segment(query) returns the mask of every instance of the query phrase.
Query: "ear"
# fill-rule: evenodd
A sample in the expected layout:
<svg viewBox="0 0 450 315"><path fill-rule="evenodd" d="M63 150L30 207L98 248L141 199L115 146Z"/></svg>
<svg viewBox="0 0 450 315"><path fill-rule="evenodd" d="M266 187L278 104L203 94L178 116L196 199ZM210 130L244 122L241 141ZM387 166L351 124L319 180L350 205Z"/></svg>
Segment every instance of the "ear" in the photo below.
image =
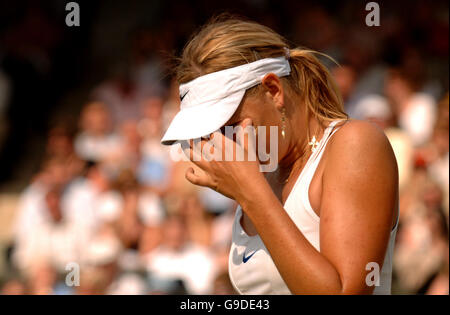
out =
<svg viewBox="0 0 450 315"><path fill-rule="evenodd" d="M272 73L268 73L270 74L265 75L261 83L265 91L265 96L272 100L274 103L277 109L280 110L284 105L284 91L280 78L276 75Z"/></svg>

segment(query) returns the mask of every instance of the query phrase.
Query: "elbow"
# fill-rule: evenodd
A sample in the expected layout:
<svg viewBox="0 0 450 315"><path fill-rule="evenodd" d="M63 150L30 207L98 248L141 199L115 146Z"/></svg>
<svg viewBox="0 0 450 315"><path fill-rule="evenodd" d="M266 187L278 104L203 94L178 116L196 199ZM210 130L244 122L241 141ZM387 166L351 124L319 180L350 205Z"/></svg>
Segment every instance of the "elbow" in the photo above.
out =
<svg viewBox="0 0 450 315"><path fill-rule="evenodd" d="M374 288L370 286L368 286L364 283L365 284L352 285L348 285L344 284L339 294L342 295L369 295L373 293Z"/></svg>

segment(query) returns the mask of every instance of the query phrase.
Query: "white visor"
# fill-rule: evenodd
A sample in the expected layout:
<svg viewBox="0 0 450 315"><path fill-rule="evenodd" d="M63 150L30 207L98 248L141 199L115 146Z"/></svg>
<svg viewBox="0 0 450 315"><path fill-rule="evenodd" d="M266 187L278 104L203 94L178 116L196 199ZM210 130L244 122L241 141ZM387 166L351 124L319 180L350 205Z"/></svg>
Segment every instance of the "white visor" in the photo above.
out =
<svg viewBox="0 0 450 315"><path fill-rule="evenodd" d="M181 101L180 110L174 118L162 139L161 143L165 145L170 145L177 141L184 140L195 139L209 135L224 126L227 121L232 117L241 102L246 90L259 84L266 74L273 73L280 77L289 75L291 70L289 62L283 55L282 57L261 59L254 62L223 70L211 73L197 78L185 84L181 84L179 88Z"/></svg>

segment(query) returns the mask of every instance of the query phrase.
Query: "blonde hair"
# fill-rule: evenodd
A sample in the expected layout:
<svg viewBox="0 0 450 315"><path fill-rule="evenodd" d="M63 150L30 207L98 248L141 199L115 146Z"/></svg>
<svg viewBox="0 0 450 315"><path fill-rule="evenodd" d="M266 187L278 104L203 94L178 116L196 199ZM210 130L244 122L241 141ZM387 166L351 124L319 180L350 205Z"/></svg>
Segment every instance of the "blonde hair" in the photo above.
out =
<svg viewBox="0 0 450 315"><path fill-rule="evenodd" d="M348 119L348 115L344 112L344 108L341 96L331 75L327 69L314 55L317 54L328 57L315 51L298 47L290 49L288 42L281 36L269 28L258 23L234 18L219 16L201 28L199 32L192 37L184 49L177 68L177 82L185 83L203 75L248 63L261 59L286 55L286 49L289 49L289 59L291 67L291 75L280 79L287 81L289 87L299 96L306 106L307 114L311 113L320 121L331 121L337 119ZM258 86L247 91L252 93Z"/></svg>

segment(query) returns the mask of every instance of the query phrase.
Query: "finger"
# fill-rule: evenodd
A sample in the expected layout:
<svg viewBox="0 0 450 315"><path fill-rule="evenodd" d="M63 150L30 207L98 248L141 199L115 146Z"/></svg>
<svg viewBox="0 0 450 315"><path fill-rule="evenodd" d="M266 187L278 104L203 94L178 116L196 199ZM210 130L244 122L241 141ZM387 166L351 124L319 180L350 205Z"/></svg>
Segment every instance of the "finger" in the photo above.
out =
<svg viewBox="0 0 450 315"><path fill-rule="evenodd" d="M185 156L190 160L192 160L192 158L190 150L190 140L184 140L179 142L180 144L181 149Z"/></svg>
<svg viewBox="0 0 450 315"><path fill-rule="evenodd" d="M200 153L201 152L196 144L201 140L197 139L189 139L191 140L186 140L181 142L181 147L184 154L192 161L199 161L201 160Z"/></svg>
<svg viewBox="0 0 450 315"><path fill-rule="evenodd" d="M239 154L239 152L244 150L237 150L239 145L234 141L232 136L227 134L227 133L231 131L227 126L225 130L225 136L219 131L215 132L212 136L212 140L215 150L217 150L217 156L226 161L235 161L242 160L243 154ZM239 130L241 128L237 128L238 132L236 135L238 138Z"/></svg>
<svg viewBox="0 0 450 315"><path fill-rule="evenodd" d="M215 147L221 144L221 151L223 151L222 155L223 155L226 161L245 161L247 157L245 141L245 133L248 132L252 133L253 128L244 128L252 125L250 118L241 122L238 126L234 128L226 125L225 131L225 135L219 132L215 133L213 139ZM233 134L229 134L230 131ZM232 137L234 133L235 137Z"/></svg>
<svg viewBox="0 0 450 315"><path fill-rule="evenodd" d="M190 161L206 171L207 167L208 167L206 162L205 164L205 161L203 161L198 149L195 146L195 141L191 140L186 141L182 142L181 146L182 150L186 157L188 157Z"/></svg>
<svg viewBox="0 0 450 315"><path fill-rule="evenodd" d="M197 146L197 151L200 151L201 153L202 160L209 162L213 160L217 160L215 155L217 152L215 151L217 151L211 138L207 139L209 140L202 139L200 143Z"/></svg>
<svg viewBox="0 0 450 315"><path fill-rule="evenodd" d="M201 153L201 148L200 150L198 143L201 141L198 139L193 139L186 141L187 144L182 145L182 148L185 155L194 163L199 162L202 160Z"/></svg>
<svg viewBox="0 0 450 315"><path fill-rule="evenodd" d="M239 140L238 144L243 148L246 153L246 157L248 161L256 161L256 130L251 119L247 118L242 121L240 131L238 138Z"/></svg>
<svg viewBox="0 0 450 315"><path fill-rule="evenodd" d="M223 147L224 149L225 145L226 137L219 131L217 131L213 133L212 132L209 142L213 147L213 156L214 160L218 161L227 160L224 154Z"/></svg>
<svg viewBox="0 0 450 315"><path fill-rule="evenodd" d="M193 168L188 168L185 174L186 179L190 182L195 185L208 187L212 187L212 184L209 177L206 173L201 174L197 174L195 173Z"/></svg>
<svg viewBox="0 0 450 315"><path fill-rule="evenodd" d="M181 143L181 147L183 152L187 158L191 161L193 161L198 158L195 151L191 148L193 148L193 140L186 140Z"/></svg>
<svg viewBox="0 0 450 315"><path fill-rule="evenodd" d="M201 160L201 158L196 149L195 151L194 148L193 140L187 140L182 142L181 143L181 149L186 157L192 162L202 161Z"/></svg>
<svg viewBox="0 0 450 315"><path fill-rule="evenodd" d="M196 161L207 160L205 161L210 161L211 152L212 146L207 139L201 138L197 138L190 142L190 147L193 152L193 157Z"/></svg>
<svg viewBox="0 0 450 315"><path fill-rule="evenodd" d="M192 152L191 154L193 158L192 160L199 161L201 160L202 144L201 145L202 139L197 138L195 139L190 140L190 148Z"/></svg>

